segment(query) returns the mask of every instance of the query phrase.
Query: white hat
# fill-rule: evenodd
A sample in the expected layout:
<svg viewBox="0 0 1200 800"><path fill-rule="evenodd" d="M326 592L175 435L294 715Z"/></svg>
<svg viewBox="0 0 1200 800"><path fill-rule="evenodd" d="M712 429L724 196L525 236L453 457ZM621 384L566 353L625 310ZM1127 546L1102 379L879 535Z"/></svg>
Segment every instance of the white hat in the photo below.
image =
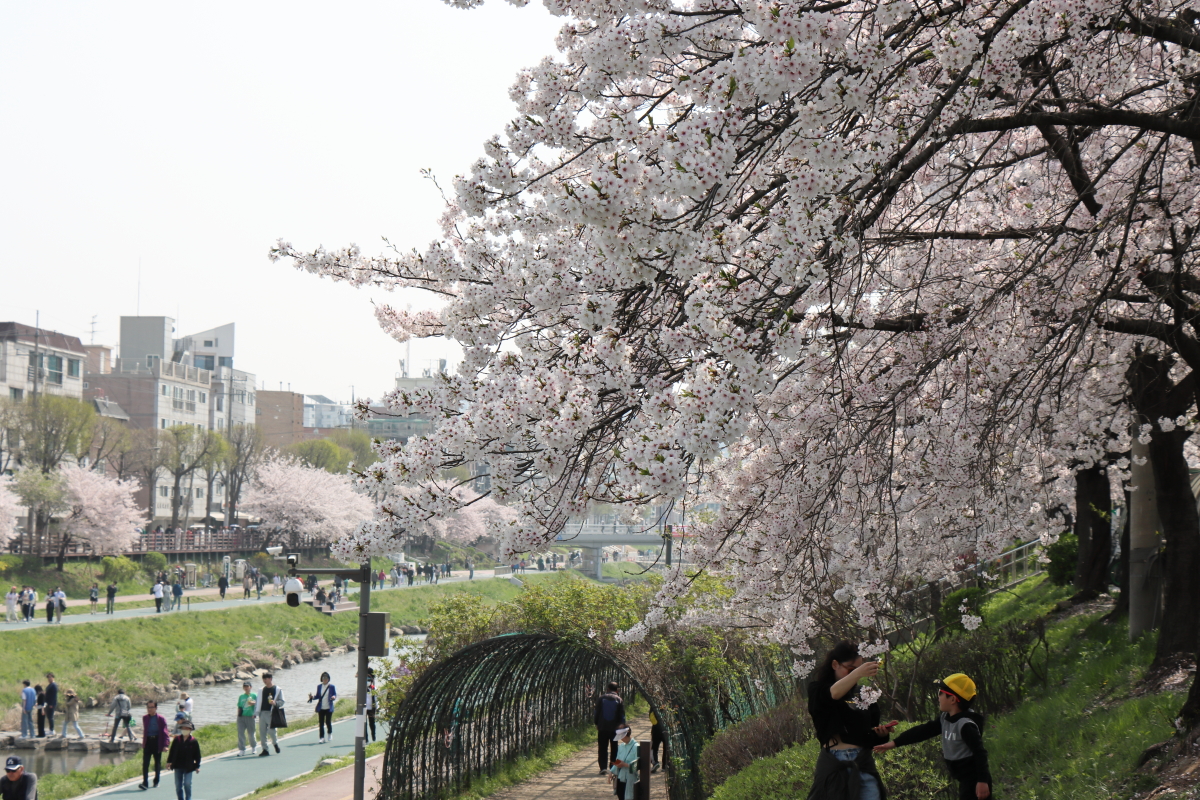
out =
<svg viewBox="0 0 1200 800"><path fill-rule="evenodd" d="M631 729L627 726L619 728L615 731L615 735L613 741L619 741L631 733Z"/></svg>

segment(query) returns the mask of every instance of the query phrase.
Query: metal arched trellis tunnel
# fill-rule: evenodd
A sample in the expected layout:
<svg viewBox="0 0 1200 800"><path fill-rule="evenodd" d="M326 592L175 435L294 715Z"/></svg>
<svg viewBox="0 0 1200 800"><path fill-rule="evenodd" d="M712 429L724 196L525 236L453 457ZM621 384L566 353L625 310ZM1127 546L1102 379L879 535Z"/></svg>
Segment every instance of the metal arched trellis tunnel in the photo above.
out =
<svg viewBox="0 0 1200 800"><path fill-rule="evenodd" d="M750 675L722 681L720 686L673 687L656 678L654 671L590 644L543 634L514 634L502 635L470 645L429 668L411 688L397 712L388 738L380 797L389 800L427 800L467 790L475 780L494 773L509 759L535 752L564 731L591 724L595 699L609 680L622 684L627 702L636 694L646 697L662 726L671 761L667 779L671 800L696 800L703 797L699 768L700 752L714 731L773 706L792 694L795 685L780 664L754 661Z"/></svg>

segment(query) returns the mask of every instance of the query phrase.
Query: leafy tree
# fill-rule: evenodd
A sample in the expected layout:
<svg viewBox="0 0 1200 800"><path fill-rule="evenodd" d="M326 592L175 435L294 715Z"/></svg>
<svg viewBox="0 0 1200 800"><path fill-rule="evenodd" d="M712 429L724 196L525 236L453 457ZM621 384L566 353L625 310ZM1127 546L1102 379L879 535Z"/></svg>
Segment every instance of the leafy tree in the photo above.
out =
<svg viewBox="0 0 1200 800"><path fill-rule="evenodd" d="M339 447L352 454L351 460L356 471L361 471L378 461L378 455L373 448L370 436L364 431L357 429L335 429L330 432L327 438Z"/></svg>
<svg viewBox="0 0 1200 800"><path fill-rule="evenodd" d="M226 508L225 525L232 525L237 518L238 506L244 489L267 453L265 439L260 429L252 425L238 425L227 431L226 436L229 447L226 451L223 475L225 486Z"/></svg>
<svg viewBox="0 0 1200 800"><path fill-rule="evenodd" d="M210 456L218 447L217 433L189 426L172 426L160 434L159 441L162 459L162 469L170 475L173 482L171 504L171 528L178 527L184 513L190 511L192 500L190 491L185 494L183 482L192 476L209 460Z"/></svg>
<svg viewBox="0 0 1200 800"><path fill-rule="evenodd" d="M343 474L347 471L349 462L354 458L352 451L347 450L328 439L317 439L292 444L285 448L285 452L295 457L306 466L338 474Z"/></svg>
<svg viewBox="0 0 1200 800"><path fill-rule="evenodd" d="M25 468L33 468L48 474L66 460L76 460L88 455L97 418L97 414L90 404L71 398L53 395L26 398L15 406L15 420L18 433L20 463Z"/></svg>
<svg viewBox="0 0 1200 800"><path fill-rule="evenodd" d="M214 495L214 487L223 477L226 465L229 460L232 449L230 442L219 432L211 432L212 447L202 460L199 469L204 479L206 503L203 519L207 520L211 513L211 506Z"/></svg>
<svg viewBox="0 0 1200 800"><path fill-rule="evenodd" d="M13 489L33 516L35 523L34 529L30 531L31 535L40 537L44 535L52 517L65 509L64 502L65 491L61 475L57 471L45 472L35 468L26 468L16 471Z"/></svg>
<svg viewBox="0 0 1200 800"><path fill-rule="evenodd" d="M93 469L102 470L112 470L114 463L120 465L125 455L135 447L135 438L132 431L123 423L113 418L97 415L91 430L91 440L88 450L88 455Z"/></svg>

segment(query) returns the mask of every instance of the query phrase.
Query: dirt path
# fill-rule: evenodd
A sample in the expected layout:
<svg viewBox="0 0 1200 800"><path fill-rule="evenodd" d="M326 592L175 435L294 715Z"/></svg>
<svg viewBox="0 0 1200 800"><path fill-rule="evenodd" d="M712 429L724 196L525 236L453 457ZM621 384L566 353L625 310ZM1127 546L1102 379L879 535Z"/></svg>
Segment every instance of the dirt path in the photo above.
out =
<svg viewBox="0 0 1200 800"><path fill-rule="evenodd" d="M614 797L613 789L604 776L599 774L596 746L592 745L581 750L564 762L524 783L502 790L491 796L491 800L609 800ZM651 800L666 800L667 794L664 774L660 771L651 775ZM650 741L650 726L647 718L632 722L634 736L639 742Z"/></svg>

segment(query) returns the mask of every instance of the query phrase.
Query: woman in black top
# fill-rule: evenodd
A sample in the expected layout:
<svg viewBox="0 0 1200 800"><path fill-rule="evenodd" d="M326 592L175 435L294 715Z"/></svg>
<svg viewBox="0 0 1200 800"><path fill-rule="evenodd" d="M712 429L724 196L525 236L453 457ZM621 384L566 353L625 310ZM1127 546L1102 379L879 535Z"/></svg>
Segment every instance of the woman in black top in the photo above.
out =
<svg viewBox="0 0 1200 800"><path fill-rule="evenodd" d="M859 681L878 674L878 662L865 662L858 652L858 644L842 641L826 655L809 686L809 709L821 748L809 800L886 800L886 793L874 763L872 748L889 740L891 729L897 722L880 725L880 710L875 702L864 707L859 698Z"/></svg>

